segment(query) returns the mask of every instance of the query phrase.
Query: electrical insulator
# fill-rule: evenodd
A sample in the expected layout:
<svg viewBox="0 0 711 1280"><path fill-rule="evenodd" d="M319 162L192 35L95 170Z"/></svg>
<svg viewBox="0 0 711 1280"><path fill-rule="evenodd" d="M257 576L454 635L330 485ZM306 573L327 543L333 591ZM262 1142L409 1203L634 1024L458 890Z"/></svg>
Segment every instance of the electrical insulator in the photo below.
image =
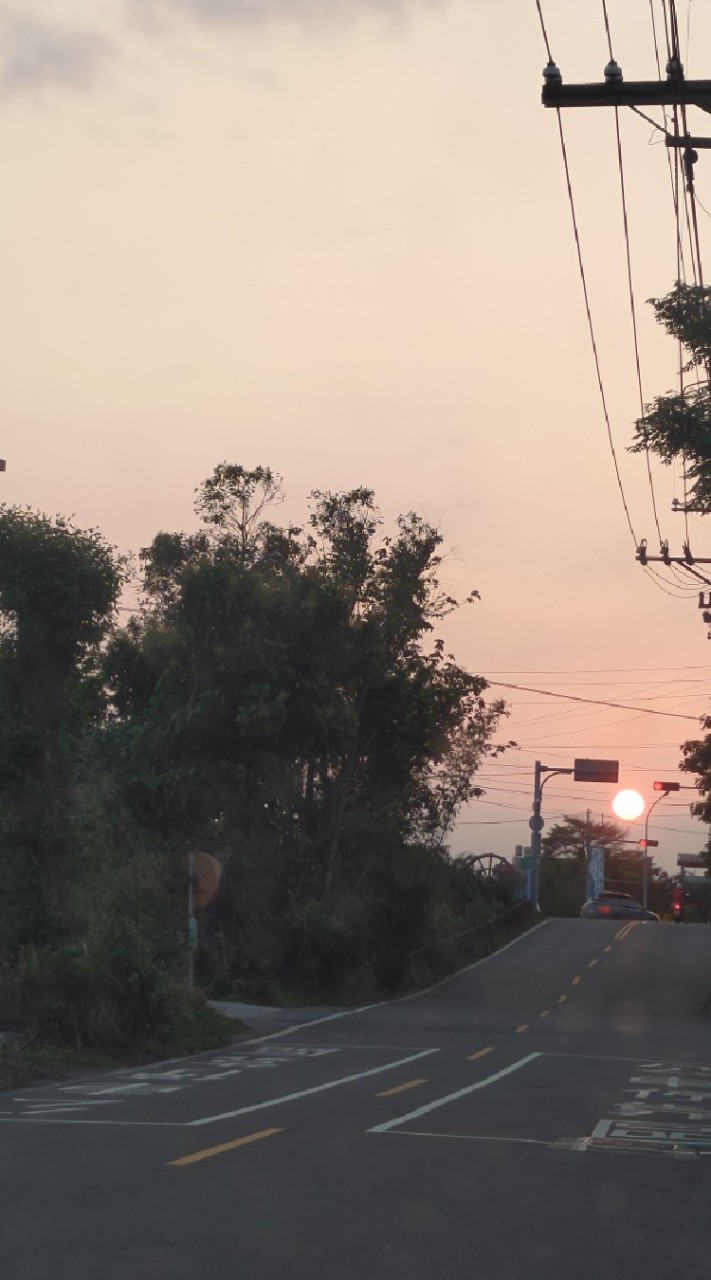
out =
<svg viewBox="0 0 711 1280"><path fill-rule="evenodd" d="M543 70L543 76L545 87L560 87L563 83L561 71L551 59Z"/></svg>

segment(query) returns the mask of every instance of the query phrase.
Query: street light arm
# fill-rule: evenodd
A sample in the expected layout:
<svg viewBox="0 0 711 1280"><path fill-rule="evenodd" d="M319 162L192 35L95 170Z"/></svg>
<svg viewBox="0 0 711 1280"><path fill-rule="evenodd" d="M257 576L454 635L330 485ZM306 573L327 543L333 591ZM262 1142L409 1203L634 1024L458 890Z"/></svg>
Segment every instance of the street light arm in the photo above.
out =
<svg viewBox="0 0 711 1280"><path fill-rule="evenodd" d="M561 768L547 771L547 776L542 779L540 788L541 792L548 781L555 776L563 774L572 775L574 771L571 769Z"/></svg>
<svg viewBox="0 0 711 1280"><path fill-rule="evenodd" d="M651 804L647 812L645 820L645 840L647 837L649 820L650 816L657 804L667 797L669 793L665 791L660 794Z"/></svg>
<svg viewBox="0 0 711 1280"><path fill-rule="evenodd" d="M648 843L648 836L649 818L658 803L669 796L669 791L663 791L653 802L649 807L645 819L645 831L643 855L643 906L646 910L648 903L648 882L649 866Z"/></svg>

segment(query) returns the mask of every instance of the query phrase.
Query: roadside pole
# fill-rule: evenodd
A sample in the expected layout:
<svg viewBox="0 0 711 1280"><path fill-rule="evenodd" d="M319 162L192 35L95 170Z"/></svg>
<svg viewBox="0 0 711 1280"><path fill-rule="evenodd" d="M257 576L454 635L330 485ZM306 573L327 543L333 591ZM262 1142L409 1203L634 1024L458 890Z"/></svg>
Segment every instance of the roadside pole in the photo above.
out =
<svg viewBox="0 0 711 1280"><path fill-rule="evenodd" d="M529 825L531 832L531 854L530 897L537 912L540 908L539 903L541 832L545 823L541 815L542 791L542 777L543 767L540 761L536 761L534 771L534 789L532 815L529 821Z"/></svg>
<svg viewBox="0 0 711 1280"><path fill-rule="evenodd" d="M192 991L194 987L194 976L195 954L197 935L197 923L194 911L195 856L191 852L188 861L188 970L187 981L188 989Z"/></svg>
<svg viewBox="0 0 711 1280"><path fill-rule="evenodd" d="M540 883L541 833L545 824L541 812L543 787L552 777L562 775L572 775L575 781L587 783L614 783L618 781L619 765L617 761L577 758L572 768L549 767L536 760L534 768L534 787L532 813L529 823L531 834L531 885L530 898L536 910L540 910L539 899Z"/></svg>

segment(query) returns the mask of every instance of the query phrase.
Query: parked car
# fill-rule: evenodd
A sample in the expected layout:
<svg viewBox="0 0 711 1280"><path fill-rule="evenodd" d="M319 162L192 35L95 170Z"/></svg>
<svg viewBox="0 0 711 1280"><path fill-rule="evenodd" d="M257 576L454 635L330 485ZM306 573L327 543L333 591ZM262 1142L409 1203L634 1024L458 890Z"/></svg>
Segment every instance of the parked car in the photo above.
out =
<svg viewBox="0 0 711 1280"><path fill-rule="evenodd" d="M628 894L609 891L602 891L596 897L588 899L581 908L581 918L597 918L623 920L640 920L659 921L659 915L643 907L640 902Z"/></svg>

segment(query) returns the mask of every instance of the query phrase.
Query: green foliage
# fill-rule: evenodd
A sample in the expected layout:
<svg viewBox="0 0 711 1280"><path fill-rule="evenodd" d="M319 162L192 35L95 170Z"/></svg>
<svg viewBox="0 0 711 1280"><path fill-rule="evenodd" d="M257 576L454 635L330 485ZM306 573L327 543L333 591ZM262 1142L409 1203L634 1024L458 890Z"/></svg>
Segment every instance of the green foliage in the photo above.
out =
<svg viewBox="0 0 711 1280"><path fill-rule="evenodd" d="M110 624L122 577L121 563L97 531L76 529L70 522L11 506L0 508L0 859L8 871L10 895L0 912L10 917L4 939L10 944L51 935L51 894L67 852L66 825L81 740L100 716L102 697L97 671L99 646Z"/></svg>
<svg viewBox="0 0 711 1280"><path fill-rule="evenodd" d="M656 318L673 338L682 344L688 358L686 373L694 372L694 380L683 389L658 396L636 423L632 453L650 449L668 466L677 458L684 458L689 488L688 496L696 511L711 513L711 399L709 381L711 365L711 288L680 283L665 298L652 300Z"/></svg>
<svg viewBox="0 0 711 1280"><path fill-rule="evenodd" d="M437 622L460 605L440 585L442 535L414 512L406 514L387 533L370 489L313 494L306 529L273 524L270 511L284 500L280 477L266 468L221 464L196 492L197 533L161 531L141 554L143 601L135 616L119 629L112 615L125 567L96 531L78 531L66 521L6 508L0 517L0 622L0 848L6 891L0 910L4 955L0 979L0 1025L25 1026L53 1042L125 1055L136 1045L195 1051L223 1042L227 1027L203 1006L180 995L186 967L183 853L200 848L217 853L225 868L220 895L201 917L197 977L207 986L335 999L398 986L407 978L407 954L423 947L442 958L448 939L488 919L509 903L509 886L484 884L466 860L450 860L443 844L461 805L479 792L475 776L504 712L503 702L485 700L486 681L464 670L433 635Z"/></svg>
<svg viewBox="0 0 711 1280"><path fill-rule="evenodd" d="M711 716L707 716L702 719L701 726L706 732L705 737L686 741L682 746L682 761L680 765L681 770L695 775L696 780L695 784L702 798L690 806L691 813L698 817L707 824L711 824ZM711 835L707 842L707 873L711 876Z"/></svg>

